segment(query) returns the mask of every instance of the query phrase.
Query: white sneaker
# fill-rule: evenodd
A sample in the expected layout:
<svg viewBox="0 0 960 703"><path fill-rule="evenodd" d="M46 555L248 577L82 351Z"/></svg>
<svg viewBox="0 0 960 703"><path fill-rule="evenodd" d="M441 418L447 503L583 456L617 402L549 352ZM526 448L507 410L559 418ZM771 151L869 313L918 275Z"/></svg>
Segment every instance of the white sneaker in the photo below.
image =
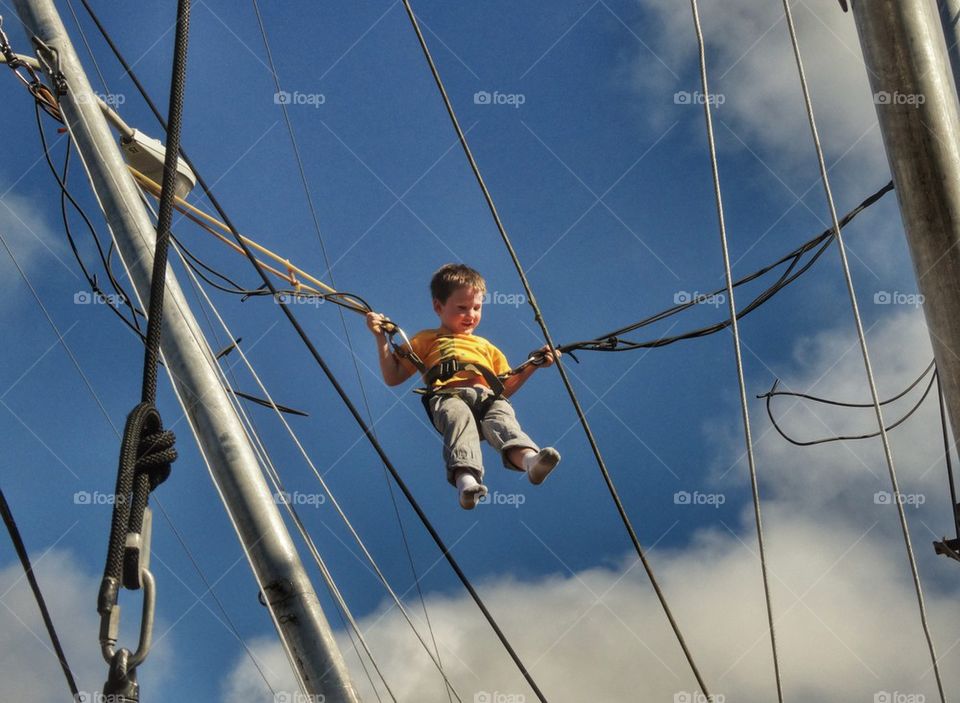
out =
<svg viewBox="0 0 960 703"><path fill-rule="evenodd" d="M534 454L529 454L523 458L523 467L526 472L531 483L535 485L541 484L558 464L561 458L559 453L553 447L547 447Z"/></svg>

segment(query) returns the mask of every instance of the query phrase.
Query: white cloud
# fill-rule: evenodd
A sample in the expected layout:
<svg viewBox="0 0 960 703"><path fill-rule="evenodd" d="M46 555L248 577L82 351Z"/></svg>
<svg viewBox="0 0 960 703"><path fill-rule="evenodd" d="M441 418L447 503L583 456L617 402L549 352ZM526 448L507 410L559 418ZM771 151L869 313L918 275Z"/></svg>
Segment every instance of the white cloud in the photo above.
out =
<svg viewBox="0 0 960 703"><path fill-rule="evenodd" d="M924 695L927 701L938 700L894 508L873 502L874 492L890 489L877 441L799 449L767 432L767 420L754 411L774 612L786 695L792 702L869 701L882 692ZM694 689L692 677L641 569L629 555L618 568L594 568L572 575L558 563L558 574L527 583L502 578L480 584L480 591L551 702L665 700ZM765 703L776 698L751 507L745 505L738 524L719 524L697 532L688 546L650 555L665 592L712 692L732 701ZM938 447L939 431L934 397L929 399L922 412L891 435L904 492L921 492L931 498L922 507L908 509L925 585L927 604L948 691L960 685L960 674L949 663L960 640L955 564L932 554L928 524L947 529L949 509ZM427 603L448 673L466 702L483 692L532 696L468 598L431 595ZM796 346L795 370L784 379L788 387L860 402L868 397L855 336L850 330L825 332ZM388 609L360 621L399 700L446 701L438 676L397 612ZM909 311L891 316L869 335L882 394L888 395L906 385L931 358L921 313ZM815 417L791 411L784 419L791 430L806 437L831 431L870 430L870 411L851 419L848 413L827 417L828 430ZM245 660L239 662L226 683L227 700L270 700L261 681ZM742 452L742 443L722 438L740 436L738 412L715 422L721 429L716 447L729 467ZM702 489L728 491L742 487L746 470L740 465ZM283 671L280 646L262 641L258 653ZM370 696L355 657L351 664L357 684ZM289 680L273 682L277 690L294 690Z"/></svg>
<svg viewBox="0 0 960 703"><path fill-rule="evenodd" d="M0 571L0 701L58 701L70 699L68 687L34 599L19 562L15 562ZM107 667L101 656L98 643L99 621L95 606L100 577L87 571L70 552L54 549L47 552L37 549L31 556L36 575L79 690L88 693L99 691L106 677ZM149 662L152 677L161 680L170 660L170 642L160 642L151 650ZM133 641L140 620L132 612L122 621L121 644ZM163 631L162 621L157 626Z"/></svg>
<svg viewBox="0 0 960 703"><path fill-rule="evenodd" d="M60 261L52 260L49 266L61 274L67 272L73 277L78 277L65 255L66 248L60 241L48 221L45 213L50 211L49 207L45 208L39 207L36 201L24 196L9 192L0 197L0 231L20 266L30 274L34 261L44 252ZM9 254L4 250L0 252L0 301L8 301L14 291L24 286Z"/></svg>
<svg viewBox="0 0 960 703"><path fill-rule="evenodd" d="M816 165L795 62L782 7L780 2L759 3L746 0L721 3L700 3L712 92L724 95L724 102L714 113L719 125L718 142L736 150L744 148L740 140L779 170L785 165L808 164L808 181L816 176ZM839 175L853 177L886 172L886 163L866 73L852 16L841 11L835 0L792 3L804 65L823 142L831 161L847 154ZM640 5L652 15L659 31L644 34L658 38L651 48L676 74L695 80L694 84L679 83L645 53L637 57L633 71L638 89L668 95L678 90L695 91L700 88L693 20L689 3L672 0L641 0Z"/></svg>

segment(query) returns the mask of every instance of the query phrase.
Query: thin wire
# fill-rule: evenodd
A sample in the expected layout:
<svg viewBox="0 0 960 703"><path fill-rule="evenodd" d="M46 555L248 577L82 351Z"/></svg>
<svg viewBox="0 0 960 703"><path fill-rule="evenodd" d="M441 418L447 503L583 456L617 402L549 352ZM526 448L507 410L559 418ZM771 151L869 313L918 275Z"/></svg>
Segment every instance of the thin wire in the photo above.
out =
<svg viewBox="0 0 960 703"><path fill-rule="evenodd" d="M832 223L835 230L846 284L874 407L894 497L893 502L897 510L918 602L921 622L931 658L941 702L946 703L945 694L934 644L929 626L919 573L907 523L904 505L899 499L900 493L891 447L884 423L881 406L849 264L830 185L822 146L817 128L809 89L802 61L796 29L788 0L782 0L804 98L805 106Z"/></svg>
<svg viewBox="0 0 960 703"><path fill-rule="evenodd" d="M550 334L526 275L499 215L490 193L483 179L450 100L409 0L402 0L446 109L472 171L480 187L499 233L516 269L535 317L552 352L557 348ZM709 697L708 690L658 582L607 468L589 424L565 370L562 360L558 359L556 365L589 443L604 481L636 552L691 669L703 693Z"/></svg>
<svg viewBox="0 0 960 703"><path fill-rule="evenodd" d="M99 64L88 40L74 7L72 0L67 0L67 4L81 37L84 46L94 65L96 71L104 88L105 92L109 95L111 94L106 80Z"/></svg>
<svg viewBox="0 0 960 703"><path fill-rule="evenodd" d="M440 652L429 615L404 524L401 518L395 493L386 468L383 466L383 475L399 527L404 548L433 645L437 663L443 676L445 689L448 699L452 703L450 684L443 672ZM305 197L327 269L327 276L333 288L337 288L331 263L328 255L317 212L309 186L302 158L286 102L281 100L280 105L290 139ZM372 432L376 435L373 417L356 354L353 349L352 340L345 318L342 307L338 306L340 320L351 356L360 390L363 403ZM267 32L258 1L252 1L275 87L278 94L282 92L280 80L270 45Z"/></svg>
<svg viewBox="0 0 960 703"><path fill-rule="evenodd" d="M699 54L700 76L704 98L704 110L714 192L720 235L733 342L742 418L748 463L766 610L772 653L778 702L783 703L783 692L773 613L762 523L761 505L750 420L738 322L734 297L734 290L718 165L710 101L706 61L706 53L697 0L690 0Z"/></svg>

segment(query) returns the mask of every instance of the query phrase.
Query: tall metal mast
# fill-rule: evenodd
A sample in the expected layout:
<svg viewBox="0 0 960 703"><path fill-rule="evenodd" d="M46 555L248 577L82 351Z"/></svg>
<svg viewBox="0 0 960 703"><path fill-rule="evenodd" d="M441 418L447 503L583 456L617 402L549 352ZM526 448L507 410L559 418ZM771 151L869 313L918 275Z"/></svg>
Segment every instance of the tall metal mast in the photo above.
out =
<svg viewBox="0 0 960 703"><path fill-rule="evenodd" d="M911 254L942 387L953 430L954 443L960 443L960 113L941 23L932 0L853 0L852 8ZM960 540L947 541L955 552Z"/></svg>
<svg viewBox="0 0 960 703"><path fill-rule="evenodd" d="M359 699L317 597L284 524L279 509L263 477L235 409L217 375L216 362L171 270L167 270L161 353L199 439L200 446L258 582L262 584L268 607L293 669L304 692L331 703L359 703ZM99 108L98 103L52 0L15 0L16 10L38 50L51 85L64 82L68 90L60 98L60 107L124 261L142 300L148 300L155 238L155 230L141 202L139 194Z"/></svg>

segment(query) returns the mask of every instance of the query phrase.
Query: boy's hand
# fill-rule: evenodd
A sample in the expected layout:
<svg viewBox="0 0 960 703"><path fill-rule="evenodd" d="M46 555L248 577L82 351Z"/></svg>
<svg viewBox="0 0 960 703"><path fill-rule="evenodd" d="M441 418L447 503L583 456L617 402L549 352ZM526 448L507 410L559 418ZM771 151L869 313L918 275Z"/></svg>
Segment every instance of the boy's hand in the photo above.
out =
<svg viewBox="0 0 960 703"><path fill-rule="evenodd" d="M366 324L372 333L377 336L381 336L385 335L384 324L389 321L385 315L375 312L370 312L366 314Z"/></svg>
<svg viewBox="0 0 960 703"><path fill-rule="evenodd" d="M550 345L545 345L536 352L541 355L542 362L536 366L543 367L547 367L551 366L560 358L561 354L560 350L556 350L551 354Z"/></svg>

